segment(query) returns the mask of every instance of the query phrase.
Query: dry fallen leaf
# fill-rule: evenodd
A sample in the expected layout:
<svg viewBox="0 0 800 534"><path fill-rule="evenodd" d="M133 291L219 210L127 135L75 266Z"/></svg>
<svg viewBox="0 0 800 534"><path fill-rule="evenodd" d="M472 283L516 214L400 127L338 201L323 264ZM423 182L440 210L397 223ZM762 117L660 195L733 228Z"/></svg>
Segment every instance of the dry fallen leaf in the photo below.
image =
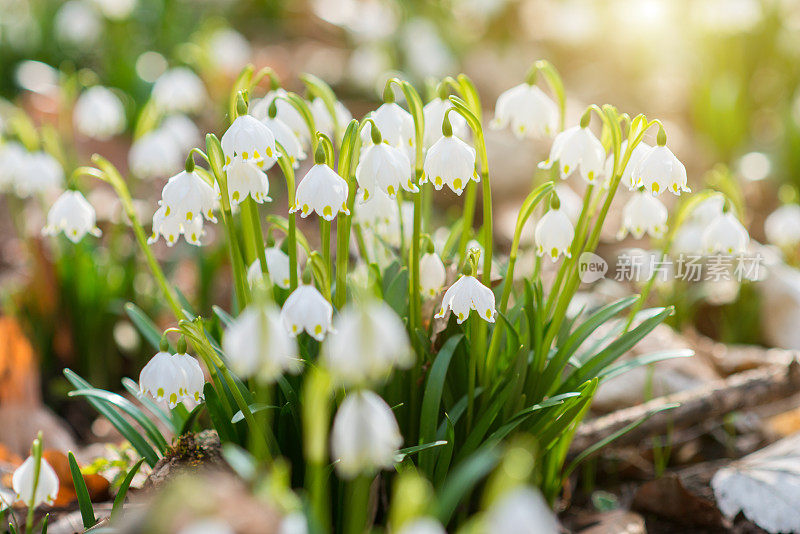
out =
<svg viewBox="0 0 800 534"><path fill-rule="evenodd" d="M633 508L637 510L651 513L685 525L721 528L724 523L723 517L711 501L694 494L687 490L677 475L669 474L644 484L638 489L634 498Z"/></svg>
<svg viewBox="0 0 800 534"><path fill-rule="evenodd" d="M800 434L795 434L747 456L725 468L719 470L714 476L711 483L719 508L729 518L736 516L740 511L751 521L771 533L800 531L800 449Z"/></svg>
<svg viewBox="0 0 800 534"><path fill-rule="evenodd" d="M32 346L26 338L16 320L11 317L0 317L0 405L10 405L8 404L35 406L40 404L38 367Z"/></svg>
<svg viewBox="0 0 800 534"><path fill-rule="evenodd" d="M43 454L44 459L54 468L59 480L59 492L54 503L54 507L64 507L74 502L77 498L69 465L69 461L67 455L60 451L52 450L45 450ZM95 474L83 475L90 497L93 502L106 500L108 498L109 482L102 476Z"/></svg>

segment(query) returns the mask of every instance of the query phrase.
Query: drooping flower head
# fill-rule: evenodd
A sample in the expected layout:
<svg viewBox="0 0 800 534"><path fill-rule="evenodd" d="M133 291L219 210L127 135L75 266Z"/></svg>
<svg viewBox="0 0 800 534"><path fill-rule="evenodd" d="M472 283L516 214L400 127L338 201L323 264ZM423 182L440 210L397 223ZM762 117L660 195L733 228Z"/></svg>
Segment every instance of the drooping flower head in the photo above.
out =
<svg viewBox="0 0 800 534"><path fill-rule="evenodd" d="M164 113L195 113L201 111L207 99L206 91L202 81L192 70L186 67L176 67L166 71L157 78L154 84L151 97L156 107Z"/></svg>
<svg viewBox="0 0 800 534"><path fill-rule="evenodd" d="M495 115L490 124L491 129L502 129L510 124L512 132L519 139L553 135L558 129L559 114L558 107L555 102L536 86L528 83L523 83L505 91L498 98L495 108Z"/></svg>
<svg viewBox="0 0 800 534"><path fill-rule="evenodd" d="M336 413L331 432L331 453L338 474L344 478L350 479L362 474L370 474L380 468L392 468L396 454L403 441L397 422L388 404L379 395L367 390L360 390L347 395Z"/></svg>
<svg viewBox="0 0 800 534"><path fill-rule="evenodd" d="M443 136L442 129L442 125L446 111L454 106L446 96L441 95L435 98L425 105L423 109L424 125L424 145L427 150ZM453 135L461 139L465 139L470 131L465 118L459 114L450 112L449 117L452 127Z"/></svg>
<svg viewBox="0 0 800 534"><path fill-rule="evenodd" d="M250 112L255 118L262 120L269 116L269 110L274 102L276 109L276 117L289 127L291 130L300 141L303 146L309 146L312 137L315 132L309 132L309 127L298 110L286 99L288 92L282 88L278 87L274 81L273 88L262 99L256 100L252 104ZM321 131L316 124L317 130Z"/></svg>
<svg viewBox="0 0 800 534"><path fill-rule="evenodd" d="M172 175L182 167L185 151L176 138L167 130L160 128L142 135L132 143L128 156L128 164L132 173L138 177L149 179L166 177Z"/></svg>
<svg viewBox="0 0 800 534"><path fill-rule="evenodd" d="M87 137L99 140L106 140L124 131L126 124L125 110L122 102L114 92L107 88L100 86L94 86L84 91L76 102L73 113L73 120L76 130Z"/></svg>
<svg viewBox="0 0 800 534"><path fill-rule="evenodd" d="M454 135L449 119L450 112L445 118L442 128L443 136L439 138L427 152L423 166L424 172L421 182L422 184L430 180L436 190L441 190L445 184L456 194L460 195L470 180L481 181L475 169L476 155L475 149Z"/></svg>
<svg viewBox="0 0 800 534"><path fill-rule="evenodd" d="M620 183L627 186L631 190L635 190L637 187L634 182L633 175L635 170L652 147L643 141L637 144L633 149L626 165L622 173ZM605 164L604 175L605 181L610 181L614 170L614 156L613 151L608 157ZM621 143L620 150L620 157L622 161L627 150L628 140L626 139Z"/></svg>
<svg viewBox="0 0 800 534"><path fill-rule="evenodd" d="M242 114L236 118L220 140L225 159L225 170L236 160L249 161L256 163L262 169L267 170L275 163L277 151L275 143L275 138L271 130L261 121L250 115Z"/></svg>
<svg viewBox="0 0 800 534"><path fill-rule="evenodd" d="M216 206L217 195L212 187L195 171L185 170L170 178L162 190L162 198L159 204L165 208L164 217L175 217L183 224L190 223L195 220L200 220L204 217L211 222L217 222L213 212Z"/></svg>
<svg viewBox="0 0 800 534"><path fill-rule="evenodd" d="M287 330L292 336L296 336L304 330L317 341L323 341L327 333L332 330L333 307L313 285L302 284L296 288L286 300L281 311L281 318Z"/></svg>
<svg viewBox="0 0 800 534"><path fill-rule="evenodd" d="M299 211L303 218L307 217L311 212L315 212L321 217L328 221L332 221L338 213L350 214L346 204L348 196L348 183L342 178L330 167L324 163L324 152L321 156L321 145L314 157L316 162L301 181L297 188L294 206L289 211L293 213Z"/></svg>
<svg viewBox="0 0 800 534"><path fill-rule="evenodd" d="M575 171L579 169L581 175L588 184L595 184L603 174L606 160L606 153L601 141L588 129L588 122L586 114L580 125L565 130L557 135L553 143L548 159L538 165L542 169L550 169L553 165L557 165L561 178L565 179Z"/></svg>
<svg viewBox="0 0 800 534"><path fill-rule="evenodd" d="M540 256L548 255L554 263L562 254L567 257L571 257L570 250L574 236L574 228L566 212L560 207L560 203L555 201L551 207L536 224L534 235L537 255Z"/></svg>
<svg viewBox="0 0 800 534"><path fill-rule="evenodd" d="M420 257L420 289L423 294L429 297L433 297L437 295L444 285L446 281L446 272L444 264L438 255L434 252L429 252Z"/></svg>
<svg viewBox="0 0 800 534"><path fill-rule="evenodd" d="M34 508L43 503L52 504L56 498L59 490L59 480L55 471L44 458L40 458L38 478L35 482L36 460L33 456L29 456L14 472L12 476L12 486L17 499L22 501L27 505L32 504Z"/></svg>
<svg viewBox="0 0 800 534"><path fill-rule="evenodd" d="M255 162L241 159L236 159L228 167L226 172L228 193L231 205L237 205L243 202L249 197L258 203L268 202L272 200L269 196L269 181L265 172L263 172Z"/></svg>
<svg viewBox="0 0 800 534"><path fill-rule="evenodd" d="M655 238L662 237L667 227L668 213L666 207L658 199L643 191L637 191L633 195L623 208L623 224L618 234L618 239L623 239L629 232L635 239L641 239L645 233Z"/></svg>
<svg viewBox="0 0 800 534"><path fill-rule="evenodd" d="M411 114L395 103L392 96L392 101L387 101L369 116L380 131L382 138L391 145L402 149L410 154L414 144L414 122ZM361 137L365 147L372 145L371 123L362 129Z"/></svg>
<svg viewBox="0 0 800 534"><path fill-rule="evenodd" d="M139 377L140 395L148 394L157 401L165 401L172 409L186 397L189 389L189 378L187 374L188 366L181 358L174 356L164 349L155 354L142 370ZM196 383L193 383L191 389L195 389ZM198 391L203 391L201 385Z"/></svg>
<svg viewBox="0 0 800 534"><path fill-rule="evenodd" d="M43 193L61 186L64 180L64 171L59 161L49 154L43 151L26 153L20 168L16 169L14 187L17 195L24 198L37 194Z"/></svg>
<svg viewBox="0 0 800 534"><path fill-rule="evenodd" d="M730 210L719 215L705 230L703 234L703 246L705 253L710 254L718 253L732 255L746 252L749 241L749 235L747 231Z"/></svg>
<svg viewBox="0 0 800 534"><path fill-rule="evenodd" d="M691 192L688 187L686 170L684 166L666 145L666 135L663 129L659 129L657 146L650 148L633 169L631 179L633 187L642 187L656 196L667 190L678 196L683 192Z"/></svg>
<svg viewBox="0 0 800 534"><path fill-rule="evenodd" d="M270 282L275 285L283 289L288 289L290 286L290 257L277 246L270 246L265 249L265 256ZM261 268L260 260L256 259L248 268L247 277L249 285L253 288L263 275Z"/></svg>
<svg viewBox="0 0 800 534"><path fill-rule="evenodd" d="M800 205L794 204L786 204L773 211L766 219L764 225L765 234L768 242L779 247L789 248L800 244Z"/></svg>
<svg viewBox="0 0 800 534"><path fill-rule="evenodd" d="M458 324L463 323L469 316L471 310L475 310L480 318L491 323L495 322L495 297L492 291L471 275L463 275L445 292L440 309L433 317L442 319L450 309L454 312Z"/></svg>
<svg viewBox="0 0 800 534"><path fill-rule="evenodd" d="M382 138L378 128L372 128L372 134L373 144L362 151L355 175L362 193L362 201L368 201L375 190L380 190L391 198L395 198L396 194L401 188L407 191L414 192L420 191L412 179L412 170L410 162L404 151L398 147L382 142Z"/></svg>
<svg viewBox="0 0 800 534"><path fill-rule="evenodd" d="M79 242L87 233L99 237L102 233L96 224L96 215L94 209L79 191L67 190L54 203L47 215L47 223L41 232L45 235L55 235L63 231L66 237L74 243Z"/></svg>

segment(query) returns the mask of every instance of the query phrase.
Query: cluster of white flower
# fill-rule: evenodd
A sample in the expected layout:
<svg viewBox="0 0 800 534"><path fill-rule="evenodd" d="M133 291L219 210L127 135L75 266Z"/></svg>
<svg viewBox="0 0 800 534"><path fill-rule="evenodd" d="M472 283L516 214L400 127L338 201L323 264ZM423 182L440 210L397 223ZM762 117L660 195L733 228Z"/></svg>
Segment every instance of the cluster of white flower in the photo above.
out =
<svg viewBox="0 0 800 534"><path fill-rule="evenodd" d="M149 361L141 371L139 379L140 393L150 395L156 400L165 402L173 409L179 402L188 401L198 403L203 397L203 390L205 382L204 374L197 360L184 352L171 354L165 350L161 350Z"/></svg>
<svg viewBox="0 0 800 534"><path fill-rule="evenodd" d="M18 196L24 198L54 190L61 186L64 181L64 172L62 166L53 156L43 151L27 151L23 145L16 142L11 141L0 144L0 192L13 192Z"/></svg>
<svg viewBox="0 0 800 534"><path fill-rule="evenodd" d="M162 191L162 198L159 202L159 207L153 216L152 234L147 243L155 243L161 235L169 246L174 245L181 234L188 243L199 246L204 232L204 218L209 221L217 222L213 212L217 204L217 194L209 183L195 170L190 171L184 170L169 179Z"/></svg>

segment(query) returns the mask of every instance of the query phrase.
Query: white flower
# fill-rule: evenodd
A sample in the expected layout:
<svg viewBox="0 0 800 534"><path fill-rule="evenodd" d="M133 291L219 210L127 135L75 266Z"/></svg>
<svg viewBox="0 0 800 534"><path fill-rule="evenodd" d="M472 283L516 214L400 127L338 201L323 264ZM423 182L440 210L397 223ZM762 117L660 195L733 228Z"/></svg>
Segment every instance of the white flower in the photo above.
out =
<svg viewBox="0 0 800 534"><path fill-rule="evenodd" d="M203 519L197 520L181 528L181 530L176 534L235 534L234 530L225 520L213 518L211 519Z"/></svg>
<svg viewBox="0 0 800 534"><path fill-rule="evenodd" d="M281 318L287 330L292 336L296 336L304 330L319 342L325 338L326 333L331 331L333 307L313 285L303 285L297 287L286 300L281 311Z"/></svg>
<svg viewBox="0 0 800 534"><path fill-rule="evenodd" d="M197 359L185 353L178 353L173 356L184 375L184 381L181 390L181 395L183 399L189 399L197 403L204 397L203 391L205 383L205 377Z"/></svg>
<svg viewBox="0 0 800 534"><path fill-rule="evenodd" d="M555 515L539 492L531 488L522 487L510 490L491 506L484 519L486 532L494 532L506 534L557 534L560 530Z"/></svg>
<svg viewBox="0 0 800 534"><path fill-rule="evenodd" d="M244 201L249 196L257 203L267 202L273 200L268 196L269 190L269 183L267 175L251 160L247 160L235 159L226 170L228 192L229 198L232 205L237 205Z"/></svg>
<svg viewBox="0 0 800 534"><path fill-rule="evenodd" d="M22 165L16 174L15 188L17 195L24 198L35 194L42 193L60 186L64 179L64 172L60 162L46 152L39 151L39 152L28 153L23 160Z"/></svg>
<svg viewBox="0 0 800 534"><path fill-rule="evenodd" d="M337 382L345 386L384 379L391 371L393 367L406 368L412 364L414 356L411 351L408 336L401 320L389 306L381 301L371 301L366 303L354 304L347 307L335 318L333 331L323 345L320 356L321 360Z"/></svg>
<svg viewBox="0 0 800 534"><path fill-rule="evenodd" d="M184 67L177 67L168 70L158 77L153 86L151 98L158 109L165 113L195 113L201 111L205 104L207 97L205 88L202 81L191 69Z"/></svg>
<svg viewBox="0 0 800 534"><path fill-rule="evenodd" d="M188 386L188 380L183 361L168 352L160 351L147 363L140 373L139 382L141 395L149 394L157 401L165 400L172 409L180 402L186 397L185 392Z"/></svg>
<svg viewBox="0 0 800 534"><path fill-rule="evenodd" d="M92 0L92 3L109 19L118 21L127 19L137 5L137 0Z"/></svg>
<svg viewBox="0 0 800 534"><path fill-rule="evenodd" d="M55 471L44 458L40 459L38 480L35 489L34 484L36 464L34 456L29 456L14 472L12 478L12 486L17 499L21 500L27 505L33 504L34 508L43 503L52 504L57 496L59 489L59 480Z"/></svg>
<svg viewBox="0 0 800 534"><path fill-rule="evenodd" d="M634 171L638 166L644 157L652 147L643 141L636 145L632 151L627 164L622 174L620 183L628 186L630 190L637 189L632 178ZM605 165L604 172L606 180L610 180L612 176L614 161L613 151L607 159ZM626 139L621 143L620 150L620 157L623 158L628 146L628 140Z"/></svg>
<svg viewBox="0 0 800 534"><path fill-rule="evenodd" d="M588 184L593 184L604 173L606 154L602 144L589 129L579 126L574 126L558 134L553 143L548 159L539 164L539 168L548 169L557 163L561 178L566 179L571 173L580 167L580 174Z"/></svg>
<svg viewBox="0 0 800 534"><path fill-rule="evenodd" d="M674 254L681 254L697 256L703 254L703 233L707 226L694 221L688 221L679 227L674 238L671 249Z"/></svg>
<svg viewBox="0 0 800 534"><path fill-rule="evenodd" d="M398 532L398 534L447 534L440 522L435 519L428 517L423 517L405 523Z"/></svg>
<svg viewBox="0 0 800 534"><path fill-rule="evenodd" d="M226 330L223 339L223 349L232 370L243 378L255 377L266 383L272 383L285 372L296 373L301 370L302 362L298 358L298 351L296 343L283 326L277 309L272 305L251 305L242 312Z"/></svg>
<svg viewBox="0 0 800 534"><path fill-rule="evenodd" d="M495 297L493 292L474 277L470 275L463 275L445 292L439 312L433 316L437 318L443 318L449 309L456 315L458 325L462 323L469 317L470 310L475 310L481 318L491 323L495 322Z"/></svg>
<svg viewBox="0 0 800 534"><path fill-rule="evenodd" d="M194 220L204 217L212 222L217 222L213 213L217 200L217 195L212 187L195 171L190 172L184 170L170 178L162 190L162 199L159 204L166 208L164 216L175 216L183 224L189 223Z"/></svg>
<svg viewBox="0 0 800 534"><path fill-rule="evenodd" d="M309 132L309 127L298 110L288 101L284 97L289 93L281 87L270 91L261 99L253 101L250 112L256 118L262 120L269 116L269 109L274 100L276 107L276 117L288 126L304 146L310 144L312 135L316 132Z"/></svg>
<svg viewBox="0 0 800 534"><path fill-rule="evenodd" d="M691 212L690 219L704 227L709 225L723 213L725 204L725 197L721 194L714 194L698 203Z"/></svg>
<svg viewBox="0 0 800 534"><path fill-rule="evenodd" d="M275 138L276 142L282 146L294 168L299 167L299 162L306 159L307 156L303 148L301 141L288 125L278 118L273 118L267 117L261 120L272 132Z"/></svg>
<svg viewBox="0 0 800 534"><path fill-rule="evenodd" d="M98 14L92 7L82 0L71 0L64 3L57 11L54 20L54 28L57 39L63 43L84 48L88 48L98 40L102 31L102 22Z"/></svg>
<svg viewBox="0 0 800 534"><path fill-rule="evenodd" d="M278 247L267 247L265 250L265 257L271 283L283 289L288 289L290 286L290 257ZM261 269L260 260L256 259L248 268L247 277L249 283L251 287L256 285L257 281L263 276Z"/></svg>
<svg viewBox="0 0 800 534"><path fill-rule="evenodd" d="M406 191L415 192L420 191L412 180L411 165L408 158L403 150L385 143L381 143L366 148L362 153L355 173L356 179L363 193L363 200L368 201L373 192L378 189L387 194L390 198L394 198L401 187Z"/></svg>
<svg viewBox="0 0 800 534"><path fill-rule="evenodd" d="M429 148L443 136L442 129L445 114L453 105L449 99L442 99L437 97L424 106L423 110L424 124L424 147ZM452 112L447 115L452 127L453 135L461 139L465 139L468 134L469 130L466 120L463 116L456 112Z"/></svg>
<svg viewBox="0 0 800 534"><path fill-rule="evenodd" d="M309 105L314 121L317 130L325 134L332 139L334 134L334 120L329 111L322 98L316 97L311 101ZM341 136L349 123L352 119L352 114L341 102L337 100L334 106L336 121L335 121Z"/></svg>
<svg viewBox="0 0 800 534"><path fill-rule="evenodd" d="M235 159L256 162L264 171L274 165L277 151L275 143L275 138L271 130L259 120L249 115L238 116L222 136L221 144L225 159L225 170L229 167Z"/></svg>
<svg viewBox="0 0 800 534"><path fill-rule="evenodd" d="M800 205L794 204L787 204L778 208L769 215L765 220L764 227L767 240L772 244L781 247L792 247L800 243Z"/></svg>
<svg viewBox="0 0 800 534"><path fill-rule="evenodd" d="M460 196L470 179L479 182L480 180L475 169L476 152L474 148L455 136L444 136L438 139L427 152L424 163L424 174L420 183L424 183L430 180L433 184L436 190L441 190L445 183L453 191Z"/></svg>
<svg viewBox="0 0 800 534"><path fill-rule="evenodd" d="M199 130L195 123L187 116L182 114L173 114L164 119L157 131L164 133L172 137L176 143L180 148L180 153L187 152L199 143L201 139Z"/></svg>
<svg viewBox="0 0 800 534"><path fill-rule="evenodd" d="M41 232L45 235L55 235L61 231L74 243L78 242L88 233L97 237L101 236L101 231L96 225L96 215L94 209L79 191L67 190L54 202L47 215L47 223Z"/></svg>
<svg viewBox="0 0 800 534"><path fill-rule="evenodd" d="M277 534L308 534L308 527L307 520L304 513L300 511L296 511L288 514L283 517L280 524L279 529Z"/></svg>
<svg viewBox="0 0 800 534"><path fill-rule="evenodd" d="M410 113L402 108L395 102L383 104L369 116L374 121L384 140L392 145L403 149L408 152L414 146L414 122ZM361 137L365 147L372 144L371 131L371 124L367 124L363 129L361 133Z"/></svg>
<svg viewBox="0 0 800 534"><path fill-rule="evenodd" d="M444 265L438 255L434 253L425 253L420 260L420 289L422 293L430 297L435 297L445 284L446 278L446 271Z"/></svg>
<svg viewBox="0 0 800 534"><path fill-rule="evenodd" d="M376 232L380 234L392 225L392 221L396 221L399 217L399 208L396 200L391 198L383 192L379 190L369 196L369 200L364 200L364 192L363 189L358 192L357 201L355 204L355 221L365 228Z"/></svg>
<svg viewBox="0 0 800 534"><path fill-rule="evenodd" d="M145 134L134 141L128 155L128 164L133 174L139 177L149 179L164 177L173 174L183 166L184 151L173 135L166 130L160 128Z"/></svg>
<svg viewBox="0 0 800 534"><path fill-rule="evenodd" d="M731 212L727 212L720 215L706 228L703 234L703 245L704 251L708 254L720 253L725 254L734 254L746 252L747 247L749 240L748 232Z"/></svg>
<svg viewBox="0 0 800 534"><path fill-rule="evenodd" d="M526 83L522 83L502 93L498 98L495 108L495 115L490 124L491 129L501 129L510 124L513 132L518 139L528 138L545 135L550 136L558 130L559 111L555 102L536 86Z"/></svg>
<svg viewBox="0 0 800 534"><path fill-rule="evenodd" d="M200 238L204 235L203 222L203 217L194 217L190 220L181 220L179 216L174 213L167 215L167 205L162 205L156 211L153 216L152 227L152 233L147 242L150 244L157 242L159 236L163 236L168 246L172 246L176 243L179 236L183 234L187 243L197 246L201 245Z"/></svg>
<svg viewBox="0 0 800 534"><path fill-rule="evenodd" d="M553 263L557 260L560 254L564 254L567 258L571 257L570 249L574 236L574 229L567 215L564 210L560 209L551 209L546 213L542 217L537 223L535 230L535 239L537 255L542 256L546 254L550 256Z"/></svg>
<svg viewBox="0 0 800 534"><path fill-rule="evenodd" d="M388 404L378 395L370 391L362 390L347 395L338 410L333 422L331 434L331 451L337 472L342 478L350 479L362 474L370 474L377 468L391 468L394 464L397 451L403 442L397 422Z"/></svg>
<svg viewBox="0 0 800 534"><path fill-rule="evenodd" d="M84 91L77 100L73 113L73 120L76 130L85 136L99 140L106 140L124 131L126 124L125 110L122 102L114 92L107 88L100 86L94 86Z"/></svg>
<svg viewBox="0 0 800 534"><path fill-rule="evenodd" d="M220 28L213 33L210 37L207 44L207 48L212 64L219 70L231 76L237 75L248 62L252 54L250 45L246 38L238 32L230 28Z"/></svg>
<svg viewBox="0 0 800 534"><path fill-rule="evenodd" d="M618 239L623 239L629 231L635 239L641 239L646 232L652 237L658 238L663 235L667 227L668 212L665 206L656 198L645 192L635 192L623 208L623 224L617 236Z"/></svg>
<svg viewBox="0 0 800 534"><path fill-rule="evenodd" d="M654 146L642 158L638 165L632 171L632 182L635 187L643 187L655 196L667 190L678 196L683 192L691 192L687 185L687 176L685 167L666 146Z"/></svg>
<svg viewBox="0 0 800 534"><path fill-rule="evenodd" d="M0 145L0 192L4 192L12 189L24 174L26 160L28 153L21 143L13 142L8 142Z"/></svg>
<svg viewBox="0 0 800 534"><path fill-rule="evenodd" d="M294 206L290 209L290 213L300 211L302 218L306 217L313 211L326 220L331 221L340 213L350 214L346 204L348 196L348 183L325 164L315 164L304 177L297 188Z"/></svg>

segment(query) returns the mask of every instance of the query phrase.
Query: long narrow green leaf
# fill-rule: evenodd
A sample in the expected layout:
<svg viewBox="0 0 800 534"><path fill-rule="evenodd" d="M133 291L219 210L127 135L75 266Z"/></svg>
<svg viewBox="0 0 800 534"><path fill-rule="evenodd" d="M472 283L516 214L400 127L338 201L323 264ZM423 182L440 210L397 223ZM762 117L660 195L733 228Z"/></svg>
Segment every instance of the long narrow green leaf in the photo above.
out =
<svg viewBox="0 0 800 534"><path fill-rule="evenodd" d="M84 527L86 529L93 527L97 522L93 509L91 501L86 484L73 453L69 451L68 458L73 484L75 490Z"/></svg>
<svg viewBox="0 0 800 534"><path fill-rule="evenodd" d="M213 425L220 437L221 442L238 442L238 434L231 423L230 417L225 414L225 411L221 405L218 395L212 384L206 383L204 387L204 393L205 403L210 418Z"/></svg>
<svg viewBox="0 0 800 534"><path fill-rule="evenodd" d="M155 350L159 350L159 346L162 334L152 320L137 306L133 302L129 302L124 305L124 310L137 329L148 342Z"/></svg>
<svg viewBox="0 0 800 534"><path fill-rule="evenodd" d="M111 514L111 518L114 519L121 513L127 492L135 476L138 472L144 460L145 459L140 459L127 473L114 499Z"/></svg>
<svg viewBox="0 0 800 534"><path fill-rule="evenodd" d="M132 425L113 409L99 400L87 396L86 400L119 431L122 436L130 442L132 446L147 462L153 468L158 460L158 456L151 446L139 433ZM89 389L93 387L78 375L69 369L65 369L63 372L68 381L75 387L81 389Z"/></svg>
<svg viewBox="0 0 800 534"><path fill-rule="evenodd" d="M449 467L453 457L455 446L455 432L454 423L450 421L449 417L445 413L445 423L446 427L445 432L445 444L440 451L436 459L433 479L436 487L440 487L449 472Z"/></svg>
<svg viewBox="0 0 800 534"><path fill-rule="evenodd" d="M69 392L69 397L78 397L78 396L95 398L116 408L131 416L143 429L152 443L164 454L168 450L168 445L164 437L158 429L139 408L127 399L118 394L94 388L89 389L79 389Z"/></svg>
<svg viewBox="0 0 800 534"><path fill-rule="evenodd" d="M690 349L673 349L645 354L629 360L615 364L606 368L598 374L598 377L605 380L621 375L635 368L656 363L670 359L691 357L696 353Z"/></svg>
<svg viewBox="0 0 800 534"><path fill-rule="evenodd" d="M279 408L279 406L261 403L253 403L248 406L250 412L254 414L268 409L275 409ZM244 420L244 416L241 410L235 413L231 420L231 423L237 423Z"/></svg>
<svg viewBox="0 0 800 534"><path fill-rule="evenodd" d="M405 448L398 450L395 458L395 462L399 463L403 461L407 456L420 452L431 449L440 447L447 444L447 441L442 440L438 441Z"/></svg>
<svg viewBox="0 0 800 534"><path fill-rule="evenodd" d="M513 380L496 394L489 405L480 415L474 425L464 444L461 448L456 458L456 464L458 464L468 455L479 448L484 438L508 399L514 387Z"/></svg>
<svg viewBox="0 0 800 534"><path fill-rule="evenodd" d="M505 438L511 432L522 424L534 413L540 410L551 407L561 405L569 398L580 396L580 392L570 392L564 394L558 395L524 409L514 415L510 421L499 428L491 434L487 441L499 441Z"/></svg>
<svg viewBox="0 0 800 534"><path fill-rule="evenodd" d="M122 385L130 394L137 398L142 405L154 416L160 420L163 424L172 429L173 433L178 434L179 429L175 427L174 423L169 414L151 399L144 395L141 395L139 385L131 379L126 377L122 379Z"/></svg>
<svg viewBox="0 0 800 534"><path fill-rule="evenodd" d="M419 429L420 443L426 443L434 440L438 422L442 396L446 377L452 357L464 338L463 333L449 339L438 353L428 375L423 396L420 418L420 425ZM420 470L424 473L431 474L435 455L431 452L430 454L420 454L419 459Z"/></svg>
<svg viewBox="0 0 800 534"><path fill-rule="evenodd" d="M200 403L194 407L185 419L178 435L183 435L191 431L200 414L205 408L205 403Z"/></svg>
<svg viewBox="0 0 800 534"><path fill-rule="evenodd" d="M499 451L493 445L479 450L459 465L455 469L446 480L438 493L439 497L434 514L444 525L448 524L457 506L467 497L478 482L484 478L496 465L500 457Z"/></svg>
<svg viewBox="0 0 800 534"><path fill-rule="evenodd" d="M217 305L213 305L212 309L215 314L220 320L225 327L230 327L234 320L234 318L228 313Z"/></svg>

